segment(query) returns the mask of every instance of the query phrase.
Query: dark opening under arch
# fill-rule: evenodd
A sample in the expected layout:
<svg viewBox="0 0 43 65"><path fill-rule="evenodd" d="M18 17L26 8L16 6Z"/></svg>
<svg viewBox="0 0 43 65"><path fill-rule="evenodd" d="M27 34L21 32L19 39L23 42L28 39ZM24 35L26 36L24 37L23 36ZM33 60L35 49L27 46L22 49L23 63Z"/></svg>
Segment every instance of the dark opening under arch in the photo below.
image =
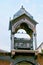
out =
<svg viewBox="0 0 43 65"><path fill-rule="evenodd" d="M18 29L24 29L27 33L28 34L32 37L33 31L29 28L28 24L23 22L24 23L19 24L21 25L15 29L15 31L16 33Z"/></svg>

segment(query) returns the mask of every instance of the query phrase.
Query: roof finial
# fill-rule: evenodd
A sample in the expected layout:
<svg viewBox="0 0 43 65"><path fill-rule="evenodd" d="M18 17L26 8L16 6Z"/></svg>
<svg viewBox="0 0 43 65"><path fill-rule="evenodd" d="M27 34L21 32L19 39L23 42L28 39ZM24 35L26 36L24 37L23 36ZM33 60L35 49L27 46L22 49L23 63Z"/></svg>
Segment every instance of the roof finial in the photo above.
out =
<svg viewBox="0 0 43 65"><path fill-rule="evenodd" d="M20 7L23 8L23 5Z"/></svg>
<svg viewBox="0 0 43 65"><path fill-rule="evenodd" d="M21 9L25 9L22 4Z"/></svg>

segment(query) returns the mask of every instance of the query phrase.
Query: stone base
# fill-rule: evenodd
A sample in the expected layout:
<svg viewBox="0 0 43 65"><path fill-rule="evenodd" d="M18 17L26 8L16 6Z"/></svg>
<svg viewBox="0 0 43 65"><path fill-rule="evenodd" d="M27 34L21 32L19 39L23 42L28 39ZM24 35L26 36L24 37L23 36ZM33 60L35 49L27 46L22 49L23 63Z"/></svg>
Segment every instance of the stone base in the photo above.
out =
<svg viewBox="0 0 43 65"><path fill-rule="evenodd" d="M29 50L13 50L12 53L13 64L16 65L37 65L36 58L35 51Z"/></svg>

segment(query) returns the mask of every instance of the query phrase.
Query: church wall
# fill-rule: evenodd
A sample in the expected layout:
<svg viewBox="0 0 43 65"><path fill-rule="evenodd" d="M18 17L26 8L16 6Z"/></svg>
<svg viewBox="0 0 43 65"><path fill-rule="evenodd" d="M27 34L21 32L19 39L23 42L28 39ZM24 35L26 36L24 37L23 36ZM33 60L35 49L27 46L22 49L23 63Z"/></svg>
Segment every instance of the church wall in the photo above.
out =
<svg viewBox="0 0 43 65"><path fill-rule="evenodd" d="M14 65L20 63L22 64L21 65L25 64L23 65L25 65L26 60L28 62L27 65L29 65L29 62L31 65L31 63L35 64L36 63L35 60L35 54L33 53L17 53L13 56L12 57L13 61L14 59ZM25 61L25 62L24 63L24 61ZM22 62L23 63L21 63L21 62Z"/></svg>
<svg viewBox="0 0 43 65"><path fill-rule="evenodd" d="M34 54L30 54L26 53L28 54L18 53L20 54L15 54L12 59L16 61L14 61L15 63L19 61L18 60L20 61L20 58L22 60L26 59L30 60L29 61L34 59L35 57L35 55ZM38 64L43 65L43 54L38 54L37 56L37 60L36 58ZM0 65L10 65L11 63L10 58L9 60L5 60L5 57L4 59L0 59ZM28 63L26 64L28 65ZM34 58L33 59L33 57L34 57Z"/></svg>
<svg viewBox="0 0 43 65"><path fill-rule="evenodd" d="M5 60L0 60L0 65L10 65L10 62Z"/></svg>
<svg viewBox="0 0 43 65"><path fill-rule="evenodd" d="M5 52L7 53L3 52L0 52L0 65L10 65L11 61L10 55L12 54Z"/></svg>
<svg viewBox="0 0 43 65"><path fill-rule="evenodd" d="M37 61L40 65L43 65L43 54L38 54Z"/></svg>

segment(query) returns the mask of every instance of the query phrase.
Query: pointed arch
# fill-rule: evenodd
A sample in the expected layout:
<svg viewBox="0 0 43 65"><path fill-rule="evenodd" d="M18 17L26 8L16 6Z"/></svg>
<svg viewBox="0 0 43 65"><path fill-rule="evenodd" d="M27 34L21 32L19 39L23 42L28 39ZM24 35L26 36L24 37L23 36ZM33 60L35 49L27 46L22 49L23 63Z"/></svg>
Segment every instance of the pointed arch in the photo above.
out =
<svg viewBox="0 0 43 65"><path fill-rule="evenodd" d="M36 65L36 63L33 58L22 58L24 57L15 59L14 64L15 65L19 63L25 61L23 62L27 62L33 65Z"/></svg>
<svg viewBox="0 0 43 65"><path fill-rule="evenodd" d="M18 30L19 29L24 29L27 33L27 35L28 33L31 37L33 32L32 29L30 29L28 24L24 22L21 23L17 24L15 28L15 34Z"/></svg>

